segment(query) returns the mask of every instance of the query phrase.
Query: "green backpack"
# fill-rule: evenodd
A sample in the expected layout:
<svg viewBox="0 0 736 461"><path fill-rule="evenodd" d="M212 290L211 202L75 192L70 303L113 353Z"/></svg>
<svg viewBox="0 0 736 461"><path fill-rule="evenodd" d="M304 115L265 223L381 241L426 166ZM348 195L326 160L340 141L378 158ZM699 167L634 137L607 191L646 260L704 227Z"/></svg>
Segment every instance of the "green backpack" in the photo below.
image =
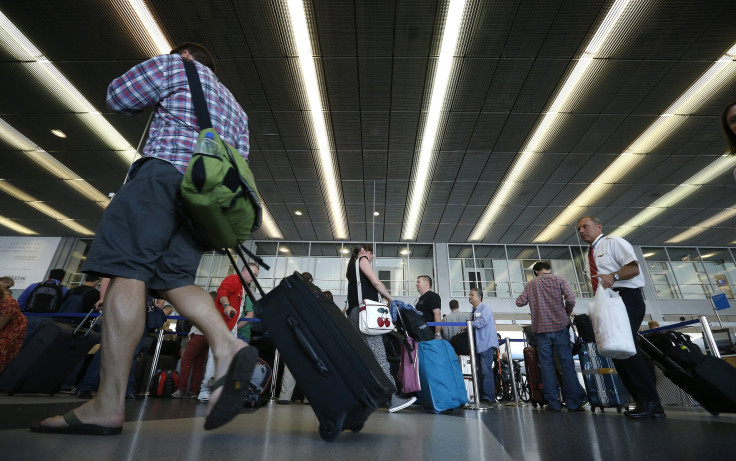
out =
<svg viewBox="0 0 736 461"><path fill-rule="evenodd" d="M183 58L200 132L197 147L215 141L214 153L194 152L185 173L181 186L181 198L184 211L192 223L196 236L207 249L233 248L241 244L256 230L261 226L262 210L253 175L247 162L234 147L223 141L219 135L212 127L200 80L193 62Z"/></svg>

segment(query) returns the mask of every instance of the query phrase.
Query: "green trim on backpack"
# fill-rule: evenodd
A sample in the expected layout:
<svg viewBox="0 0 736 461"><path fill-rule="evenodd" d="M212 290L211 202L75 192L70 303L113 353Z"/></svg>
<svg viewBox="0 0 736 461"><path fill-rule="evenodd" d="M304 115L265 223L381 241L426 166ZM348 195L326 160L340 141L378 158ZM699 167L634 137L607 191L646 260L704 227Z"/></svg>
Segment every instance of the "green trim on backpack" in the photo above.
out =
<svg viewBox="0 0 736 461"><path fill-rule="evenodd" d="M200 130L199 139L203 139L207 133L213 133L215 141L219 144L220 148L217 155L194 153L185 172L181 187L181 198L184 210L192 222L199 238L207 243L211 249L232 248L242 244L252 232L260 228L262 211L254 178L247 161L241 156L237 149L222 140L218 133L213 128Z"/></svg>

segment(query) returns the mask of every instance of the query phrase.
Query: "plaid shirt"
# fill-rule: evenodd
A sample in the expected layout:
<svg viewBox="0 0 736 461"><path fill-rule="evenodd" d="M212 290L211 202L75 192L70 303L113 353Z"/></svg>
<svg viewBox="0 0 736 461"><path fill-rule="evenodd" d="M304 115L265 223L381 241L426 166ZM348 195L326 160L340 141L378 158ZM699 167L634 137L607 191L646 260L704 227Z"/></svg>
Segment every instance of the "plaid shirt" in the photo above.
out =
<svg viewBox="0 0 736 461"><path fill-rule="evenodd" d="M575 296L564 278L550 273L545 273L530 281L516 301L517 306L522 307L528 303L530 307L532 320L532 330L536 333L543 333L560 331L570 324L570 316L575 305Z"/></svg>
<svg viewBox="0 0 736 461"><path fill-rule="evenodd" d="M107 106L114 111L129 114L136 114L149 107L156 106L154 119L151 124L147 141L141 156L158 158L170 162L181 172L185 172L195 146L199 131L186 75L181 56L176 53L152 58L134 67L110 84L107 94ZM230 92L217 78L210 68L195 61L213 126L224 140L238 149L243 157L247 159L249 152L248 119L246 114Z"/></svg>

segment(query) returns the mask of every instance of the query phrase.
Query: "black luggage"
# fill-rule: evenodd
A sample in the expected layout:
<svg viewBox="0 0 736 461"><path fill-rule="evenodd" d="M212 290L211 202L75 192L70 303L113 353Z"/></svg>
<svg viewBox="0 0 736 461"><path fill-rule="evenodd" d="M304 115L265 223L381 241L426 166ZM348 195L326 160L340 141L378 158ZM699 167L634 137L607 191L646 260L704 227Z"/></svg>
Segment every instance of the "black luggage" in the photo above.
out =
<svg viewBox="0 0 736 461"><path fill-rule="evenodd" d="M639 346L643 353L653 361L673 383L689 394L705 409L715 416L721 413L736 413L736 368L721 359L707 355L703 355L699 348L691 342L689 336L675 331L664 331L645 335L639 333Z"/></svg>
<svg viewBox="0 0 736 461"><path fill-rule="evenodd" d="M320 290L296 273L282 280L280 284L254 305L257 314L263 321L280 353L311 405L320 423L319 434L326 441L334 441L344 429L359 432L370 415L379 405L386 404L396 389L384 374L364 340L336 305L322 294Z"/></svg>
<svg viewBox="0 0 736 461"><path fill-rule="evenodd" d="M0 376L0 392L6 392L10 395L18 393L40 393L53 395L59 391L67 378L83 361L89 350L96 344L100 342L100 334L93 331L79 331L75 334L75 326L52 321L48 321L41 324L28 339L21 350Z"/></svg>

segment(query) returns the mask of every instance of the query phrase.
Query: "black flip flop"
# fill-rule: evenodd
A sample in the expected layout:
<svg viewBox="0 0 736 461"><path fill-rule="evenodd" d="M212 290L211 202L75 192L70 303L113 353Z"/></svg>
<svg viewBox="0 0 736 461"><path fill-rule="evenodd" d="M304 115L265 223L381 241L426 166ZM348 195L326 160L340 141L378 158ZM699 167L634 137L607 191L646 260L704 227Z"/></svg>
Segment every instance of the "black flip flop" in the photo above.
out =
<svg viewBox="0 0 736 461"><path fill-rule="evenodd" d="M238 351L233 358L226 375L215 381L212 386L212 392L220 387L224 388L205 421L204 430L216 429L227 423L240 413L249 394L250 381L258 358L258 352L256 348L247 346Z"/></svg>
<svg viewBox="0 0 736 461"><path fill-rule="evenodd" d="M31 424L30 429L33 432L47 433L68 434L95 435L116 435L122 433L122 426L118 427L112 427L83 423L72 410L62 416L67 425L62 427L46 426L41 425L41 421L36 421Z"/></svg>

